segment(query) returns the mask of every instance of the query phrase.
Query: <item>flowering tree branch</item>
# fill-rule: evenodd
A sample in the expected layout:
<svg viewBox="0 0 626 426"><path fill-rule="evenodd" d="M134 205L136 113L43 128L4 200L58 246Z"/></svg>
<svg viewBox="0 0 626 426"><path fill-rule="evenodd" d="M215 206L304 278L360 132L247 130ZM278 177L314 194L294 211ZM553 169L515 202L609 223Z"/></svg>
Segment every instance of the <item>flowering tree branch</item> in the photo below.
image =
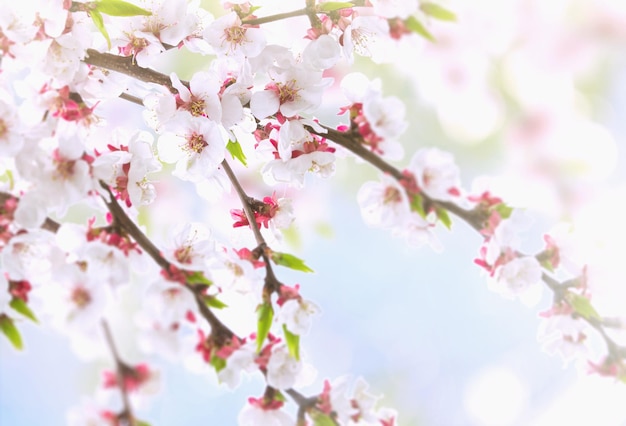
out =
<svg viewBox="0 0 626 426"><path fill-rule="evenodd" d="M101 182L101 184L109 194L109 200L105 202L114 219L150 256L161 268L165 273L169 273L173 265L163 257L160 251L129 217L119 204L106 184ZM184 285L191 291L195 298L199 311L212 328L212 337L218 346L222 345L233 337L234 333L216 317L206 304L202 297L202 289L185 282Z"/></svg>
<svg viewBox="0 0 626 426"><path fill-rule="evenodd" d="M28 15L11 6L1 7L0 40L2 82L19 83L0 88L0 156L2 167L0 202L0 330L17 349L23 347L16 320L24 317L36 322L39 305L54 318L49 322L73 338L91 337L101 327L116 368L105 376L105 388L120 388L124 411L84 413L73 424L124 422L139 426L129 401L157 377L145 364L130 367L120 357L106 319L120 286L142 291L145 299L135 318L146 351L179 356L186 350L216 372L219 382L237 388L242 373L261 372L266 387L261 397L250 397L237 418L241 426L264 424L291 425L294 421L282 408L287 394L298 406L297 425L340 425L356 423L396 426L396 411L375 407L378 398L368 393L364 379L349 385L347 379L325 380L320 392L308 398L296 390L309 379L299 344L320 309L300 293L299 284L290 287L279 281L272 264L312 273L301 258L277 251L281 241L268 245L265 232L287 229L295 219L290 195L278 199L276 191L260 200L249 196L227 159L227 153L252 170L251 162L261 161L260 174L265 184L304 188L308 174L326 178L335 173L336 151L342 147L379 170L379 181L365 182L355 195L365 223L406 239L409 244L443 248L433 229L440 224L450 229L453 214L484 237L474 263L484 269L489 288L507 297L531 304L547 286L553 296L552 306L542 314L539 343L563 356L584 349L588 331L603 338L603 360L589 363L591 371L626 381L626 351L611 329L623 327L623 319L600 315L593 280L597 265L580 263L594 254L568 258L566 235L554 230L544 235L545 249L534 256L521 251L519 233L527 227L521 210L512 208L490 187L476 193L465 191L453 155L437 148L419 148L404 169L391 165L404 154L399 138L408 127L405 104L397 97L384 97L380 82L346 70L361 55L383 63L402 43L411 43L412 51L426 39L434 42L430 21L455 21L456 14L433 2L304 1L304 8L258 17L254 14L263 3L226 2L223 16L214 17L195 2L180 0L147 2L145 8L123 0L56 3L48 7L40 0ZM171 233L172 240L156 245L132 218L138 206L153 203L158 189L148 178L166 163L174 165L170 175L186 182L206 199L231 186L239 198L242 208L230 210L234 228L250 228L251 247L236 247L216 236L206 224L184 222ZM472 88L468 106L492 98L470 72L454 62L416 79L416 85L441 75L456 80L452 96L447 83L435 80L433 102L460 97L465 83ZM210 58L210 66L184 81L153 69L161 52L183 48ZM217 309L238 309L222 302L237 292L251 298L256 309L256 330L237 334L217 315ZM112 127L99 105L113 94L141 108L147 131ZM310 28L303 28L304 43L273 45L267 24L306 15ZM346 103L337 112L349 121L331 129L314 118L327 92L339 86ZM67 220L66 213L76 204L90 204L95 214L83 224ZM127 93L116 73L150 84L141 95ZM100 199L105 203L107 226L93 226L102 211ZM159 268L136 268L148 256ZM151 276L137 284L132 269ZM438 104L438 114L452 112L449 104ZM593 131L579 132L594 141ZM195 334L195 347L185 340Z"/></svg>

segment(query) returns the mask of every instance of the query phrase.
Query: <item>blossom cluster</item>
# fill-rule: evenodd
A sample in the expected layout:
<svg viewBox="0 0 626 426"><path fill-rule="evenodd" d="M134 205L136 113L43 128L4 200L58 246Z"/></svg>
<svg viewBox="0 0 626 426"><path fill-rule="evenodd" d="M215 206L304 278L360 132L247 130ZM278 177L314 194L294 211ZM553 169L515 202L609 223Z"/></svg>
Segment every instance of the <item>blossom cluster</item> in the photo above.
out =
<svg viewBox="0 0 626 426"><path fill-rule="evenodd" d="M266 386L261 397L250 397L237 418L242 425L293 425L294 419L284 408L288 396L299 406L297 424L396 425L397 412L379 406L362 378L350 388L347 377L325 381L317 393L307 398L296 389L316 380L301 344L321 307L301 294L299 284L284 285L274 267L313 272L303 260L284 251L280 233L299 221L290 196L303 193L311 177L331 178L342 156L355 155L381 170L380 181L364 183L356 197L366 224L392 231L411 245L443 250L434 228L439 224L451 227L451 212L479 231L484 240L475 263L486 269L490 287L502 295L536 303L545 284L555 293L555 303L546 313L539 339L546 349L568 357L583 347L592 328L603 332L603 319L592 306L586 264L572 261L571 280L560 283L551 275L566 259L557 236L546 235L546 248L537 255L523 255L519 234L526 226L523 214L486 190L478 195L461 187L460 169L451 154L437 147L420 147L403 170L389 164L405 156L399 140L408 127L405 104L397 97L384 95L380 81L349 70L359 56L382 62L398 48L422 46L433 20L453 20L453 14L435 3L412 1L305 2L304 9L271 15L266 5L243 1L223 2L221 16L214 16L194 1L53 0L0 6L0 165L2 173L0 215L0 328L16 348L22 347L18 318L24 317L50 326L67 336L75 350L86 358L109 357L115 367L105 373L98 394L67 414L69 424L137 424L135 409L161 388L158 369L146 363L129 363L117 349L110 325L122 314L118 306L134 293L142 303L128 317L137 330L140 353L184 361L191 370L213 371L219 382L233 389L240 385L242 373L257 376ZM187 182L198 197L225 207L235 193L241 204L224 208L237 238L229 239L206 223L187 221L159 236L143 218L144 211L156 211L164 198L160 179ZM183 49L201 58L205 67L185 80L182 72L160 72L164 58ZM602 334L609 350L601 361L589 364L596 373L625 379L624 356L610 336ZM331 127L316 116L330 93L343 99L335 112L342 122ZM274 32L271 23L293 18L302 37L292 43ZM255 319L234 329L223 317L250 309ZM143 124L121 125L126 105L136 108ZM257 199L247 191L262 192Z"/></svg>

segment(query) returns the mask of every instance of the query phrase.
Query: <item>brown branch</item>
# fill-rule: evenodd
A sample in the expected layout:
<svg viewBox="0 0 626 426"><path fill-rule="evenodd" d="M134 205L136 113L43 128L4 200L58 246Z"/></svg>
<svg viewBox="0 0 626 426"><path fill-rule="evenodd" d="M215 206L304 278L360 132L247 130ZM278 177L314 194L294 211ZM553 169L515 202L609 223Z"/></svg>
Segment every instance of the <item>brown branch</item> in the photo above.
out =
<svg viewBox="0 0 626 426"><path fill-rule="evenodd" d="M105 336L106 341L110 351L114 359L117 379L117 383L121 393L123 405L123 411L119 414L119 418L124 419L128 421L128 426L135 426L136 424L135 418L133 414L128 393L125 384L125 380L126 372L128 368L121 358L118 351L111 333L110 329L106 320L102 319L101 323Z"/></svg>
<svg viewBox="0 0 626 426"><path fill-rule="evenodd" d="M173 87L169 76L158 72L148 68L144 68L137 65L132 57L124 57L112 54L99 52L93 49L86 49L87 56L82 60L86 63L95 66L118 72L124 74L141 81L158 84L167 88L173 93L177 93L177 90Z"/></svg>
<svg viewBox="0 0 626 426"><path fill-rule="evenodd" d="M388 174L401 182L405 177L401 171L384 160L361 143L361 136L354 132L341 132L331 128L324 126L326 133L318 132L310 126L306 126L307 130L312 133L332 141L352 152L384 173ZM426 194L420 193L424 200L425 205L429 206L442 208L462 219L478 232L482 229L487 218L484 212L478 209L467 210L451 202L433 199Z"/></svg>
<svg viewBox="0 0 626 426"><path fill-rule="evenodd" d="M233 171L230 167L226 159L224 159L222 165L228 177L236 191L241 202L244 212L255 237L258 246L256 249L263 258L265 264L266 274L263 291L263 298L264 302L269 303L272 292L278 292L282 284L277 278L270 263L270 259L267 253L268 248L265 240L261 233L253 210L251 206L250 198L242 187Z"/></svg>
<svg viewBox="0 0 626 426"><path fill-rule="evenodd" d="M242 187L232 169L225 158L221 163L226 174L234 188L242 204L244 212L255 237L258 246L265 245L265 240L261 233L255 217L254 211L253 211L249 201L250 199Z"/></svg>
<svg viewBox="0 0 626 426"><path fill-rule="evenodd" d="M168 271L171 269L171 263L163 257L160 251L129 217L119 204L107 184L101 181L101 185L108 193L110 201L104 200L115 221L133 238L138 245L144 249L163 270ZM191 291L195 298L200 313L211 326L212 337L217 345L220 346L235 335L226 325L221 322L209 308L204 301L201 291L194 286L187 283L184 286Z"/></svg>
<svg viewBox="0 0 626 426"><path fill-rule="evenodd" d="M297 391L293 389L287 389L285 392L291 397L298 406L297 419L297 426L303 426L307 424L305 417L306 413L310 410L320 410L316 406L318 402L318 396L306 397ZM333 419L331 419L335 425L339 424Z"/></svg>
<svg viewBox="0 0 626 426"><path fill-rule="evenodd" d="M138 97L125 93L121 93L119 96L119 98L123 99L138 105L142 106L144 105L142 100Z"/></svg>
<svg viewBox="0 0 626 426"><path fill-rule="evenodd" d="M264 17L243 20L242 23L248 25L259 25L272 22L299 16L303 16L308 14L308 9L306 8L301 9L289 12L281 13Z"/></svg>

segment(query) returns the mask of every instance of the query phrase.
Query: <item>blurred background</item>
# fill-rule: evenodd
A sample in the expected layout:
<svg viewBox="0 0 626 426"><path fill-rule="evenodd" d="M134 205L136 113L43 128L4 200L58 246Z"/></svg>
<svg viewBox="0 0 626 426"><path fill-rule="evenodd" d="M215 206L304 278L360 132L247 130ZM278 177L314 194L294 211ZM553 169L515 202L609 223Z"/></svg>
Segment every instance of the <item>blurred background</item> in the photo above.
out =
<svg viewBox="0 0 626 426"><path fill-rule="evenodd" d="M285 242L316 271L313 275L277 270L284 284L301 284L301 293L323 308L309 335L301 340L306 357L318 370L316 382L301 391L308 395L320 392L322 381L346 374L367 379L372 393L384 395L379 404L399 410L398 425L626 425L626 385L586 374L584 366L564 366L561 359L545 354L537 342L538 313L550 307L551 295L546 291L540 304L533 309L490 292L480 268L473 263L483 239L458 219L451 230L436 229L445 249L439 255L427 247L411 248L385 231L369 228L362 222L355 195L362 182L378 177L372 168L348 158L338 161L336 175L329 180L307 179L305 193L295 201L297 223ZM610 314L626 316L620 244L623 233L625 137L626 133L626 5L620 0L479 0L441 2L459 16L456 23L431 22L435 44L417 38L403 41L388 58L358 58L355 67L371 78L381 78L384 95L400 97L406 104L409 127L402 140L406 153L402 168L417 149L434 145L453 153L461 169L465 189L488 185L516 206L527 210L535 220L524 239L529 253L542 249L542 235L559 221L568 221L594 237L589 246L601 248L613 280L603 288L622 309ZM20 325L27 348L18 354L4 341L0 343L0 425L64 425L67 410L96 389L101 368L110 366L110 360L87 364L75 356L66 339L49 330L25 322ZM236 416L249 395L260 396L264 386L258 377L247 378L234 393L217 384L214 375L195 375L179 364L169 364L157 358L148 358L163 371L164 389L140 416L154 425L236 425ZM176 198L162 201L150 221L156 230L185 219L209 218L229 236L228 211L212 214L211 206L183 185ZM184 79L208 59L167 52L160 71L177 70ZM331 92L318 116L323 123L340 122L336 108L343 105L339 92ZM102 111L127 125L141 122L139 109L121 118L112 106ZM121 353L138 358L130 330ZM279 2L267 2L272 13L288 8ZM170 194L173 183L164 181L158 190ZM273 24L277 36L293 27ZM116 324L117 333L124 334L125 324ZM206 5L216 15L220 13L215 5ZM338 77L348 69L337 67ZM255 188L265 196L271 190Z"/></svg>

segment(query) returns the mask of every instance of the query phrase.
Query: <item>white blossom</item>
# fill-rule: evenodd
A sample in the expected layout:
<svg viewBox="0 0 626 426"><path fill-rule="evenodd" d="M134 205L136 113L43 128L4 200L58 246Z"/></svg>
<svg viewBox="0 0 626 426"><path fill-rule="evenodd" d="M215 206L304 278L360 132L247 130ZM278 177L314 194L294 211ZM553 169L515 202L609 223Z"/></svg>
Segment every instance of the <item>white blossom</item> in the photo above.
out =
<svg viewBox="0 0 626 426"><path fill-rule="evenodd" d="M291 356L286 346L284 345L277 345L272 350L269 361L267 365L267 381L268 385L280 390L284 390L292 388L296 382L298 376L303 369L302 362L297 360Z"/></svg>
<svg viewBox="0 0 626 426"><path fill-rule="evenodd" d="M490 277L488 284L490 289L500 294L504 297L512 299L518 296L525 304L534 305L540 301L542 288L541 284L542 270L541 266L535 257L525 256L523 257L517 257L496 268L494 277Z"/></svg>
<svg viewBox="0 0 626 426"><path fill-rule="evenodd" d="M460 171L454 160L453 156L449 153L436 148L424 148L417 151L411 160L409 168L415 175L419 186L423 189L425 193L434 198L440 200L449 200L454 198L454 194L459 191L460 185Z"/></svg>
<svg viewBox="0 0 626 426"><path fill-rule="evenodd" d="M299 335L307 334L311 326L312 320L312 316L320 312L320 308L313 302L304 300L290 299L285 302L281 307L276 319L279 324L284 324L289 331L294 334Z"/></svg>

